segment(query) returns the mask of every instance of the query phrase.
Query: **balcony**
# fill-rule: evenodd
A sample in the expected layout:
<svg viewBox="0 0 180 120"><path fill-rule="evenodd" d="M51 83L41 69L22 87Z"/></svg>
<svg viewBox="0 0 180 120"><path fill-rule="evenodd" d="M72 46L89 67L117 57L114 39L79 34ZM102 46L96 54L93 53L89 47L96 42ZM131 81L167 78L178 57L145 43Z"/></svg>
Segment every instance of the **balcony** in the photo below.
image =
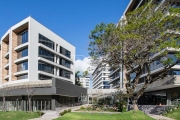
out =
<svg viewBox="0 0 180 120"><path fill-rule="evenodd" d="M62 54L50 48L49 48L46 46L40 43L38 43L38 46L43 48L51 52L56 54L57 55L58 55L63 58L72 62L74 61L70 58L69 58Z"/></svg>
<svg viewBox="0 0 180 120"><path fill-rule="evenodd" d="M63 69L68 71L73 72L73 70L71 69L58 64L58 63L53 62L41 57L38 57L38 61L39 60L52 65Z"/></svg>
<svg viewBox="0 0 180 120"><path fill-rule="evenodd" d="M180 76L178 75L170 75L168 76L163 79L158 80L149 85L145 91L146 92L148 92L153 91L166 89L171 88L179 87L180 85ZM139 91L142 87L143 87L144 83L140 83L142 84L138 84L135 89L135 92Z"/></svg>
<svg viewBox="0 0 180 120"><path fill-rule="evenodd" d="M9 68L9 63L5 65L4 68L7 69Z"/></svg>
<svg viewBox="0 0 180 120"><path fill-rule="evenodd" d="M9 75L8 75L4 77L5 80L9 80Z"/></svg>
<svg viewBox="0 0 180 120"><path fill-rule="evenodd" d="M15 76L18 76L23 75L28 73L28 70L23 70L25 71L22 71L14 73Z"/></svg>
<svg viewBox="0 0 180 120"><path fill-rule="evenodd" d="M9 57L9 52L8 52L3 56L8 59Z"/></svg>
<svg viewBox="0 0 180 120"><path fill-rule="evenodd" d="M118 76L113 79L109 81L109 84L118 79L120 79L120 76Z"/></svg>
<svg viewBox="0 0 180 120"><path fill-rule="evenodd" d="M14 63L17 64L21 62L27 61L28 60L28 56L24 57L23 57L15 60Z"/></svg>
<svg viewBox="0 0 180 120"><path fill-rule="evenodd" d="M14 48L16 49L13 50L18 51L19 51L23 49L28 47L29 43L30 42L26 42L26 43L20 45Z"/></svg>

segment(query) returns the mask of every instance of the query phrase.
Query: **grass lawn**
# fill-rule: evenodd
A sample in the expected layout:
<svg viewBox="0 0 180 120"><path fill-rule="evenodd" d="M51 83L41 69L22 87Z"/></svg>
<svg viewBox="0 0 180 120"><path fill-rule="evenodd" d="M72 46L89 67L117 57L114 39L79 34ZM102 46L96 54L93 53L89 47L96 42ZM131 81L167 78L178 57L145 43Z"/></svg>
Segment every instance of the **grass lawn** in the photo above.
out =
<svg viewBox="0 0 180 120"><path fill-rule="evenodd" d="M33 118L38 118L39 117L37 112L27 113L23 111L11 111L7 112L0 112L0 120L27 120Z"/></svg>
<svg viewBox="0 0 180 120"><path fill-rule="evenodd" d="M143 112L139 111L135 113L132 112L134 111L128 111L130 112L126 112L117 114L110 114L112 115L108 114L92 113L93 114L87 113L73 113L73 112L65 114L65 115L54 120L154 120L154 119L144 114Z"/></svg>
<svg viewBox="0 0 180 120"><path fill-rule="evenodd" d="M175 119L176 120L180 120L180 108L178 109L168 113L165 115L164 116Z"/></svg>

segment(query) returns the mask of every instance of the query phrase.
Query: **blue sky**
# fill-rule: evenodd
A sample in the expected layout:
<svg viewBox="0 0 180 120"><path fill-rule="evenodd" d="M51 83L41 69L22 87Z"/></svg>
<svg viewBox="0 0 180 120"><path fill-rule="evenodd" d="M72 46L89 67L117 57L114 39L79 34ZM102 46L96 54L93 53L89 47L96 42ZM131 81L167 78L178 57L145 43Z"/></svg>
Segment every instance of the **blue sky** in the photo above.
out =
<svg viewBox="0 0 180 120"><path fill-rule="evenodd" d="M107 23L117 23L122 15L130 0L16 0L18 1L12 0L0 0L0 37L12 26L17 23L29 16L31 16L45 26L76 47L76 61L75 63L76 71L80 71L81 73L86 70L89 66L88 51L89 35L91 30L93 30L96 25L102 22ZM90 81L90 87L92 84Z"/></svg>
<svg viewBox="0 0 180 120"><path fill-rule="evenodd" d="M69 42L76 47L76 54L81 60L83 56L88 56L88 45L89 41L88 36L95 26L97 24L103 22L108 23L112 22L113 23L117 23L130 0L16 0L18 1L10 0L1 0L0 7L0 37L13 25L29 16L31 16L35 19L54 32Z"/></svg>

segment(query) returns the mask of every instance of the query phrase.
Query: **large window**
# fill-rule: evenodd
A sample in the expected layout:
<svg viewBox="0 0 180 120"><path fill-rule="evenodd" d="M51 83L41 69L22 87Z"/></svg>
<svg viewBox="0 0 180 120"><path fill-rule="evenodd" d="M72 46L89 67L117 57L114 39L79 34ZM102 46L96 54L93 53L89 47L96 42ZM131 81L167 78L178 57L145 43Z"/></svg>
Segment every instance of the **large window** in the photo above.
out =
<svg viewBox="0 0 180 120"><path fill-rule="evenodd" d="M23 79L27 79L28 77L28 75L26 74L24 75L19 76L18 75L17 80Z"/></svg>
<svg viewBox="0 0 180 120"><path fill-rule="evenodd" d="M69 58L71 57L71 52L64 48L60 46L60 53L64 55Z"/></svg>
<svg viewBox="0 0 180 120"><path fill-rule="evenodd" d="M62 77L64 77L70 79L70 72L65 70L60 69L60 74L58 74Z"/></svg>
<svg viewBox="0 0 180 120"><path fill-rule="evenodd" d="M23 57L28 56L28 48L24 49L23 50L18 52L18 58L22 58Z"/></svg>
<svg viewBox="0 0 180 120"><path fill-rule="evenodd" d="M21 33L20 32L18 39L19 37L18 41L18 45L23 44L27 42L28 42L28 31L27 30L25 31Z"/></svg>
<svg viewBox="0 0 180 120"><path fill-rule="evenodd" d="M24 71L24 70L28 70L28 61L26 61L17 65L17 72Z"/></svg>
<svg viewBox="0 0 180 120"><path fill-rule="evenodd" d="M64 59L60 58L60 64L66 67L70 68L71 62Z"/></svg>
<svg viewBox="0 0 180 120"><path fill-rule="evenodd" d="M39 80L48 80L52 79L52 77L40 74L39 75Z"/></svg>
<svg viewBox="0 0 180 120"><path fill-rule="evenodd" d="M39 62L38 65L38 70L43 71L49 73L54 74L54 66L51 65L43 62Z"/></svg>
<svg viewBox="0 0 180 120"><path fill-rule="evenodd" d="M180 75L180 70L171 70L171 72L170 70L168 74L171 75Z"/></svg>
<svg viewBox="0 0 180 120"><path fill-rule="evenodd" d="M54 62L54 54L42 48L39 48L39 57L42 57L53 62Z"/></svg>
<svg viewBox="0 0 180 120"><path fill-rule="evenodd" d="M54 50L54 42L44 36L40 34L39 35L39 43L41 43L46 46Z"/></svg>

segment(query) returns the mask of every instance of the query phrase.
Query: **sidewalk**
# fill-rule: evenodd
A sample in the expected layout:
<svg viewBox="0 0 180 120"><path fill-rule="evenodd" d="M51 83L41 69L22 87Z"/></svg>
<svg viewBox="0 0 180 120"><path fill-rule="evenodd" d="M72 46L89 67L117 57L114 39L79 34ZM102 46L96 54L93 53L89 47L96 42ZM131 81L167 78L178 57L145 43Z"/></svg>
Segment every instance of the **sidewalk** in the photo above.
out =
<svg viewBox="0 0 180 120"><path fill-rule="evenodd" d="M55 119L59 117L59 113L65 110L71 109L73 111L78 110L76 109L80 109L81 106L85 106L87 105L82 105L80 106L70 107L66 107L62 108L64 107L58 109L55 111L45 111L45 114L39 118L29 119L32 120L51 120Z"/></svg>
<svg viewBox="0 0 180 120"><path fill-rule="evenodd" d="M164 116L151 114L146 114L149 116L157 120L175 120L171 118L169 118Z"/></svg>

